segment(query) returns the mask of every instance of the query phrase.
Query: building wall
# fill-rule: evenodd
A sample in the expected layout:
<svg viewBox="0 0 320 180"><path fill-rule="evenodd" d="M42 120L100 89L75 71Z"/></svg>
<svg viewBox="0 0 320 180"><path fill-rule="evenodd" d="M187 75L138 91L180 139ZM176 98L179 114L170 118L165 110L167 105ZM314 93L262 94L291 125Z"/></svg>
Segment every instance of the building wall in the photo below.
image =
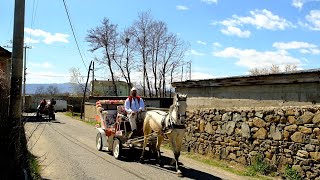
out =
<svg viewBox="0 0 320 180"><path fill-rule="evenodd" d="M94 86L93 95L96 96L110 96L114 95L113 85L112 81L96 81L94 82ZM118 81L114 82L116 83L118 96L128 96L129 94L129 88L126 82ZM92 81L91 83L91 88L92 86Z"/></svg>
<svg viewBox="0 0 320 180"><path fill-rule="evenodd" d="M94 122L95 121L95 117L97 114L96 108L95 104L90 103L86 103L84 106L84 117L86 121Z"/></svg>
<svg viewBox="0 0 320 180"><path fill-rule="evenodd" d="M188 95L188 106L205 106L216 105L229 107L236 106L244 106L243 103L245 103L247 107L252 103L259 106L278 106L279 104L284 105L281 103L295 102L294 105L301 104L309 104L313 103L320 102L320 83L301 83L297 84L286 84L264 85L238 86L207 87L199 87L195 88L189 87L180 87L176 88L176 92L180 93L184 93Z"/></svg>

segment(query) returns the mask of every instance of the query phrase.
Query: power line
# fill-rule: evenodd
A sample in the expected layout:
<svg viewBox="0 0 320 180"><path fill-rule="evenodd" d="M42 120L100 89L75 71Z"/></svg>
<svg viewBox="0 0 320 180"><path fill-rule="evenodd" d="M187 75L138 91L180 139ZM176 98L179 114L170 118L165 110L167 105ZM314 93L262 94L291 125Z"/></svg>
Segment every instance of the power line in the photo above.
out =
<svg viewBox="0 0 320 180"><path fill-rule="evenodd" d="M26 73L28 74L39 77L53 77L62 78L69 77L71 76L63 75L51 75L47 74L49 75L44 74L40 74L30 73ZM106 77L98 76L95 75L95 77L99 78L106 79ZM86 76L78 76L81 77L88 77Z"/></svg>
<svg viewBox="0 0 320 180"><path fill-rule="evenodd" d="M65 2L65 0L63 0L63 2L65 9L69 22L73 35L74 38L76 43L77 47L78 50L82 61L85 68L88 70L88 69L85 62L84 61L82 54L79 47L77 39L75 35L74 29L72 24L71 21L69 13L67 6Z"/></svg>

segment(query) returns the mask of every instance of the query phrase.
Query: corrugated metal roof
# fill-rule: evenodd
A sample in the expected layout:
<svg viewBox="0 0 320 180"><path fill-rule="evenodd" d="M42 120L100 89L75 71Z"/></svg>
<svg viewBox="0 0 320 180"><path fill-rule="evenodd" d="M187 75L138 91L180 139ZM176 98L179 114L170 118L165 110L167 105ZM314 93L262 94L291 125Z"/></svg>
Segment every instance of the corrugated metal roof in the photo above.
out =
<svg viewBox="0 0 320 180"><path fill-rule="evenodd" d="M320 68L315 69L301 70L300 70L292 72L286 72L276 73L268 74L250 75L235 76L223 77L215 78L203 79L191 80L181 81L173 82L172 84L188 82L194 82L207 81L216 80L233 79L245 78L258 77L276 76L288 75L312 73L319 72L320 74Z"/></svg>

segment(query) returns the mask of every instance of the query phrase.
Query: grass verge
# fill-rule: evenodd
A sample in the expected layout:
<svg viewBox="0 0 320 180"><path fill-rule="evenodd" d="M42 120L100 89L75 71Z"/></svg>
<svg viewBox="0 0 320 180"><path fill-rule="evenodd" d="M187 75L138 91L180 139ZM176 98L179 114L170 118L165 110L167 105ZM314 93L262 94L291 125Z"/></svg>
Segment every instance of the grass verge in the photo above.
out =
<svg viewBox="0 0 320 180"><path fill-rule="evenodd" d="M42 179L40 174L41 168L41 167L36 156L34 156L30 151L28 155L29 161L29 165L31 178L34 180L40 180Z"/></svg>
<svg viewBox="0 0 320 180"><path fill-rule="evenodd" d="M224 170L232 173L237 175L244 176L248 176L254 178L258 178L264 180L268 180L273 179L273 177L269 177L259 173L248 173L252 171L250 166L248 167L242 165L238 163L235 163L214 159L210 157L198 154L195 153L182 151L181 154L183 156L194 160L211 166L220 168ZM168 143L164 143L163 142L162 147L166 149L171 150L170 144Z"/></svg>
<svg viewBox="0 0 320 180"><path fill-rule="evenodd" d="M299 172L294 169L290 166L286 166L284 175L287 179L292 180L301 180L303 179L299 173Z"/></svg>
<svg viewBox="0 0 320 180"><path fill-rule="evenodd" d="M80 113L73 112L75 113L70 112L66 112L64 113L67 117L68 116L72 118L86 123L90 125L95 126L97 123L98 122L86 121L85 120L80 118L81 113L80 115Z"/></svg>

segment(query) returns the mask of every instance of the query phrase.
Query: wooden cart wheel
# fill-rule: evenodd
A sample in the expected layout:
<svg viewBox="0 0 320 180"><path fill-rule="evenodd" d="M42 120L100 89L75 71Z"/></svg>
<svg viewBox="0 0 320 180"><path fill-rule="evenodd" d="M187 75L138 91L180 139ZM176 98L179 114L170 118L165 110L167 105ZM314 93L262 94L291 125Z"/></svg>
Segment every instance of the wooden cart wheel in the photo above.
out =
<svg viewBox="0 0 320 180"><path fill-rule="evenodd" d="M102 149L103 144L101 134L102 133L98 132L96 138L96 146L97 150L101 151Z"/></svg>
<svg viewBox="0 0 320 180"><path fill-rule="evenodd" d="M113 143L113 155L116 159L120 159L122 154L122 146L119 140L119 139L116 138Z"/></svg>

